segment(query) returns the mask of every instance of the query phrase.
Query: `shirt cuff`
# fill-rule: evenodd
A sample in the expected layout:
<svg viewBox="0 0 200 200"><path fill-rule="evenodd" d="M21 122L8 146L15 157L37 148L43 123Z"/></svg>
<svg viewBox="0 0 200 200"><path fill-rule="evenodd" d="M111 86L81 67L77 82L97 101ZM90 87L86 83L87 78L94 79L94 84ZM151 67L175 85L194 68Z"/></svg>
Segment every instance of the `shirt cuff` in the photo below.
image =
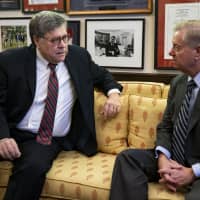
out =
<svg viewBox="0 0 200 200"><path fill-rule="evenodd" d="M197 164L193 164L192 167L194 173L196 177L200 177L200 163L195 163Z"/></svg>
<svg viewBox="0 0 200 200"><path fill-rule="evenodd" d="M169 151L165 148L161 146L157 146L155 150L155 154L157 159L158 157L159 152L162 152L169 160L171 156L171 155Z"/></svg>
<svg viewBox="0 0 200 200"><path fill-rule="evenodd" d="M111 89L107 92L107 96L108 96L113 93L116 93L121 94L120 90L116 88L112 89Z"/></svg>

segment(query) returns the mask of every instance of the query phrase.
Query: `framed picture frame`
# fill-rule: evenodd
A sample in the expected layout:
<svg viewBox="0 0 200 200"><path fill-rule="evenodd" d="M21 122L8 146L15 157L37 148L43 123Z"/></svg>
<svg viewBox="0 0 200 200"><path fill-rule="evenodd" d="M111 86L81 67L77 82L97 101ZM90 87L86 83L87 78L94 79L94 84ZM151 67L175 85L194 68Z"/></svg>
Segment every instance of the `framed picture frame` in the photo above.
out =
<svg viewBox="0 0 200 200"><path fill-rule="evenodd" d="M74 44L80 46L80 21L76 20L67 20L67 32L70 39L69 42L69 44Z"/></svg>
<svg viewBox="0 0 200 200"><path fill-rule="evenodd" d="M46 10L50 10L60 12L64 12L65 10L65 1L63 0L22 0L22 11L25 13L35 13L39 11Z"/></svg>
<svg viewBox="0 0 200 200"><path fill-rule="evenodd" d="M66 0L66 10L68 15L84 15L111 14L119 14L146 13L151 13L152 11L152 0Z"/></svg>
<svg viewBox="0 0 200 200"><path fill-rule="evenodd" d="M0 10L16 10L20 9L20 0L1 0L0 3Z"/></svg>
<svg viewBox="0 0 200 200"><path fill-rule="evenodd" d="M172 59L169 54L172 44L173 31L176 24L181 22L182 21L194 19L200 19L200 1L198 0L158 0L160 1L155 1L155 12L156 10L155 19L156 17L155 24L155 65L155 69L174 69L173 67L173 63Z"/></svg>
<svg viewBox="0 0 200 200"><path fill-rule="evenodd" d="M143 69L144 39L144 29L145 19L141 19L136 19L86 19L85 36L86 36L85 41L85 47L90 53L93 59L96 63L100 65L108 68L123 69Z"/></svg>
<svg viewBox="0 0 200 200"><path fill-rule="evenodd" d="M0 51L3 51L10 48L14 48L26 46L30 44L31 42L31 40L29 34L29 24L30 18L0 18Z"/></svg>

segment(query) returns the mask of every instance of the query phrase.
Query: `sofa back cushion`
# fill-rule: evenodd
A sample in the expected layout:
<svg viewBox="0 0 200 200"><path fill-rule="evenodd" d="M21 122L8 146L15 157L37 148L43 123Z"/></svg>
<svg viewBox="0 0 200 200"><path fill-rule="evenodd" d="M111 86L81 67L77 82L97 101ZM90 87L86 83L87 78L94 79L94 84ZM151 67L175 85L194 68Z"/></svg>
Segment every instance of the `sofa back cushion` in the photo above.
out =
<svg viewBox="0 0 200 200"><path fill-rule="evenodd" d="M106 99L106 98L103 94L99 92L95 92L95 116L96 134L98 147L99 151L107 153L110 153L115 154L127 148L128 123L128 95L121 95L121 109L117 116L113 118L106 120L102 117L101 111L105 103Z"/></svg>
<svg viewBox="0 0 200 200"><path fill-rule="evenodd" d="M123 86L123 90L122 94L135 95L143 96L148 97L161 98L162 96L162 92L164 85L163 83L149 82L140 82L133 81L129 82L121 82L122 86Z"/></svg>
<svg viewBox="0 0 200 200"><path fill-rule="evenodd" d="M128 141L128 145L132 148L153 148L154 146L155 141L156 137L156 127L162 118L163 113L166 105L166 99L154 98L137 96L135 95L130 95L129 98L129 121L128 128L129 126Z"/></svg>
<svg viewBox="0 0 200 200"><path fill-rule="evenodd" d="M170 90L170 85L164 85L162 94L162 98L166 98L167 99L168 98L169 88Z"/></svg>

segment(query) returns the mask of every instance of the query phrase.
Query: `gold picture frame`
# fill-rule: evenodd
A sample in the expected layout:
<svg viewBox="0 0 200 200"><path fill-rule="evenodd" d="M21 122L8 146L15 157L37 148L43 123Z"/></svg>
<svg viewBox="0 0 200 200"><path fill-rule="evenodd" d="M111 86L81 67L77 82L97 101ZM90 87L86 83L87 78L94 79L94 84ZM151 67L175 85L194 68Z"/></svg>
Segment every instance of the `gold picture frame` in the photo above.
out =
<svg viewBox="0 0 200 200"><path fill-rule="evenodd" d="M152 0L83 0L66 0L66 11L67 15L91 15L112 14L131 14L136 13L134 14L151 13L152 11Z"/></svg>

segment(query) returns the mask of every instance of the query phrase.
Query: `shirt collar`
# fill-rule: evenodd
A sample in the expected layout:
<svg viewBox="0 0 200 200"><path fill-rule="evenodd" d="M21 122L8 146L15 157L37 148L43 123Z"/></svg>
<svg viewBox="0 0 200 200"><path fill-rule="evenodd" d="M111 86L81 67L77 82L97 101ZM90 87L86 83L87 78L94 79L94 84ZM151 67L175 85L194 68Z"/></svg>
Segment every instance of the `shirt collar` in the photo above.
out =
<svg viewBox="0 0 200 200"><path fill-rule="evenodd" d="M198 72L194 77L193 79L195 82L198 88L200 88L200 72ZM192 78L190 75L188 78L188 80L189 82Z"/></svg>
<svg viewBox="0 0 200 200"><path fill-rule="evenodd" d="M48 64L49 62L43 57L38 49L36 50L37 56L38 61L42 63L43 66L48 66Z"/></svg>

